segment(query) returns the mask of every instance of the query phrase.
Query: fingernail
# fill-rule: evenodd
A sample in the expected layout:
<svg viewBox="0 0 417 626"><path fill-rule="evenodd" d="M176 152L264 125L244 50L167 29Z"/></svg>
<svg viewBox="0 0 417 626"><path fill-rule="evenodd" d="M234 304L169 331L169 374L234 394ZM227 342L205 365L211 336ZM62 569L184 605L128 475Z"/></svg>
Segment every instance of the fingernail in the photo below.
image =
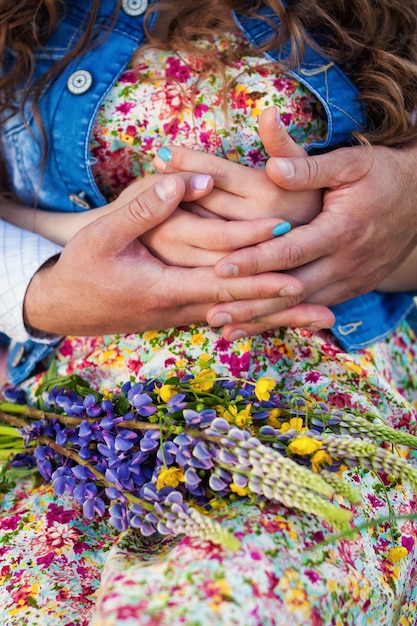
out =
<svg viewBox="0 0 417 626"><path fill-rule="evenodd" d="M219 313L214 315L210 323L211 326L216 327L220 327L231 323L232 319L230 315L225 313Z"/></svg>
<svg viewBox="0 0 417 626"><path fill-rule="evenodd" d="M274 227L274 228L272 232L273 236L277 237L286 233L291 230L291 224L287 222L283 222Z"/></svg>
<svg viewBox="0 0 417 626"><path fill-rule="evenodd" d="M276 123L278 127L280 127L282 123L280 112L281 111L277 108L279 107L275 107L276 111Z"/></svg>
<svg viewBox="0 0 417 626"><path fill-rule="evenodd" d="M302 293L302 289L298 287L290 285L285 287L279 292L279 296L283 297L300 295Z"/></svg>
<svg viewBox="0 0 417 626"><path fill-rule="evenodd" d="M229 338L231 342L232 341L235 341L241 339L242 339L248 336L246 332L242 330L236 330L231 333Z"/></svg>
<svg viewBox="0 0 417 626"><path fill-rule="evenodd" d="M238 275L238 266L237 266L233 264L225 264L220 266L216 272L217 276L226 278L227 277L233 277Z"/></svg>
<svg viewBox="0 0 417 626"><path fill-rule="evenodd" d="M275 162L279 169L280 169L284 176L289 178L294 176L295 172L295 168L292 162L286 159L280 158L274 158Z"/></svg>
<svg viewBox="0 0 417 626"><path fill-rule="evenodd" d="M170 176L164 176L155 186L155 192L159 199L166 202L174 198L178 191L177 182L175 178Z"/></svg>
<svg viewBox="0 0 417 626"><path fill-rule="evenodd" d="M313 322L306 327L308 331L309 330L314 331L319 331L329 327L328 323L324 322L316 321L317 322Z"/></svg>
<svg viewBox="0 0 417 626"><path fill-rule="evenodd" d="M163 161L168 164L171 160L172 156L172 152L169 148L165 147L161 147L157 152L157 156Z"/></svg>
<svg viewBox="0 0 417 626"><path fill-rule="evenodd" d="M200 175L193 176L191 180L191 184L194 189L197 190L202 190L206 189L211 179L211 175L207 175L199 174Z"/></svg>

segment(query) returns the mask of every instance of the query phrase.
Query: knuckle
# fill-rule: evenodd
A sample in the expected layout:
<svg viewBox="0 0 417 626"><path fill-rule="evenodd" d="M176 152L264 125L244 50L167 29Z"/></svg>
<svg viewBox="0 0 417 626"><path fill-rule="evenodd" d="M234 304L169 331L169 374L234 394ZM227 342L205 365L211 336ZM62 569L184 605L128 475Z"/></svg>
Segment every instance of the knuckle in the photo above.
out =
<svg viewBox="0 0 417 626"><path fill-rule="evenodd" d="M315 184L316 182L319 178L319 168L317 160L314 158L308 158L308 157L304 159L304 160L307 170L307 175L309 182Z"/></svg>
<svg viewBox="0 0 417 626"><path fill-rule="evenodd" d="M279 266L282 270L291 269L298 267L302 264L303 254L302 249L296 242L282 239L283 246L280 255Z"/></svg>
<svg viewBox="0 0 417 626"><path fill-rule="evenodd" d="M229 231L222 226L218 227L215 225L216 227L211 234L210 239L210 247L212 250L225 251L232 251L235 247L233 238L228 236Z"/></svg>
<svg viewBox="0 0 417 626"><path fill-rule="evenodd" d="M142 195L141 197L137 196L132 199L128 202L127 209L128 216L132 221L133 223L137 223L139 221L152 221L153 214L153 210L151 204L147 198Z"/></svg>

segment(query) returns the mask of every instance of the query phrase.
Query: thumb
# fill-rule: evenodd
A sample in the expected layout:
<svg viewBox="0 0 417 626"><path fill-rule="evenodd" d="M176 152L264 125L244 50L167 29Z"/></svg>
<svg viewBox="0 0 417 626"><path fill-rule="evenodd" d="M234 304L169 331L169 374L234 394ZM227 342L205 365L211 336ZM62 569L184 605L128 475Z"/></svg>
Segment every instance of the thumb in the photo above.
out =
<svg viewBox="0 0 417 626"><path fill-rule="evenodd" d="M284 157L291 157L306 156L305 150L293 140L287 132L282 122L279 109L275 105L265 109L262 113L259 120L259 135L265 149L269 156Z"/></svg>
<svg viewBox="0 0 417 626"><path fill-rule="evenodd" d="M185 191L185 184L180 175L163 175L157 183L150 186L135 196L130 198L122 207L96 220L91 226L97 225L95 233L101 252L112 254L124 248L141 235L150 230L167 219L174 211L183 198Z"/></svg>
<svg viewBox="0 0 417 626"><path fill-rule="evenodd" d="M326 153L313 156L284 158L276 157L270 158L266 165L266 173L274 183L288 190L310 190L326 188L337 188L356 181L365 176L371 168L373 163L373 153L371 147L363 146L356 146L348 148L342 148Z"/></svg>

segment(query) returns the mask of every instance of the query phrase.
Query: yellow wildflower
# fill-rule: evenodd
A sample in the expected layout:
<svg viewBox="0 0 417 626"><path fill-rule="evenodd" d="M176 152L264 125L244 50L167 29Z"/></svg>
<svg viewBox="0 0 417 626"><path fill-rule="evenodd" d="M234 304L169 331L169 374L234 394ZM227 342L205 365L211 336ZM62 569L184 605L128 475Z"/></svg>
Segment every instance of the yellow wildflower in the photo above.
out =
<svg viewBox="0 0 417 626"><path fill-rule="evenodd" d="M319 470L321 465L327 464L332 465L332 458L328 453L323 450L318 449L313 455L311 459L312 470L317 473Z"/></svg>
<svg viewBox="0 0 417 626"><path fill-rule="evenodd" d="M395 563L403 559L408 555L408 551L405 547L401 546L396 546L398 547L394 547L389 550L387 558L390 562Z"/></svg>
<svg viewBox="0 0 417 626"><path fill-rule="evenodd" d="M169 402L167 401L175 395L176 395L177 391L174 386L166 384L163 384L159 389L156 385L154 389L160 399L164 402Z"/></svg>
<svg viewBox="0 0 417 626"><path fill-rule="evenodd" d="M276 383L274 379L270 377L261 377L257 382L255 386L255 394L259 401L267 401L270 399L270 395L269 391L275 388Z"/></svg>
<svg viewBox="0 0 417 626"><path fill-rule="evenodd" d="M288 449L294 454L301 455L305 455L312 454L318 450L322 446L322 442L314 439L310 437L302 435L296 438L289 444Z"/></svg>
<svg viewBox="0 0 417 626"><path fill-rule="evenodd" d="M281 425L280 429L283 434L289 430L295 429L296 431L300 433L304 430L308 429L303 427L303 422L302 418L291 418L289 422L285 422Z"/></svg>
<svg viewBox="0 0 417 626"><path fill-rule="evenodd" d="M183 469L176 467L169 468L162 468L158 476L156 487L157 489L161 489L166 486L176 488L180 483L185 481Z"/></svg>
<svg viewBox="0 0 417 626"><path fill-rule="evenodd" d="M230 486L230 490L240 496L243 497L248 495L248 491L247 487L240 487L235 484L236 483L231 483Z"/></svg>
<svg viewBox="0 0 417 626"><path fill-rule="evenodd" d="M228 405L227 409L223 410L222 416L229 422L234 424L240 428L250 427L252 425L253 421L250 413L251 409L251 405L250 404L240 411L238 411L237 405Z"/></svg>
<svg viewBox="0 0 417 626"><path fill-rule="evenodd" d="M275 408L270 411L268 419L268 424L275 428L280 428L281 424L281 422L277 419L280 415L281 413L281 409L277 408Z"/></svg>
<svg viewBox="0 0 417 626"><path fill-rule="evenodd" d="M203 369L195 376L193 380L190 380L190 384L192 385L192 389L198 391L209 391L213 388L216 376L215 370L210 369Z"/></svg>

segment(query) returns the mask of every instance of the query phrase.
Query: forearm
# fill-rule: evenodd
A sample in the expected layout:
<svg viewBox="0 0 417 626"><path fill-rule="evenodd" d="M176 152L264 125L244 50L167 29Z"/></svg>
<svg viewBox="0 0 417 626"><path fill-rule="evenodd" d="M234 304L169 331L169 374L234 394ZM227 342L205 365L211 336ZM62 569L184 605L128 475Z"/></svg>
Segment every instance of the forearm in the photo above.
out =
<svg viewBox="0 0 417 626"><path fill-rule="evenodd" d="M77 213L66 213L55 211L48 211L30 207L23 206L12 201L2 196L0 203L0 218L13 225L39 235L58 245L63 246L82 228L110 210L110 207L107 205L98 209Z"/></svg>
<svg viewBox="0 0 417 626"><path fill-rule="evenodd" d="M0 331L18 341L24 341L30 338L23 321L23 303L27 287L35 273L49 259L61 251L60 247L35 234L6 223L0 219L0 240L2 244L0 254L0 278L1 292Z"/></svg>

